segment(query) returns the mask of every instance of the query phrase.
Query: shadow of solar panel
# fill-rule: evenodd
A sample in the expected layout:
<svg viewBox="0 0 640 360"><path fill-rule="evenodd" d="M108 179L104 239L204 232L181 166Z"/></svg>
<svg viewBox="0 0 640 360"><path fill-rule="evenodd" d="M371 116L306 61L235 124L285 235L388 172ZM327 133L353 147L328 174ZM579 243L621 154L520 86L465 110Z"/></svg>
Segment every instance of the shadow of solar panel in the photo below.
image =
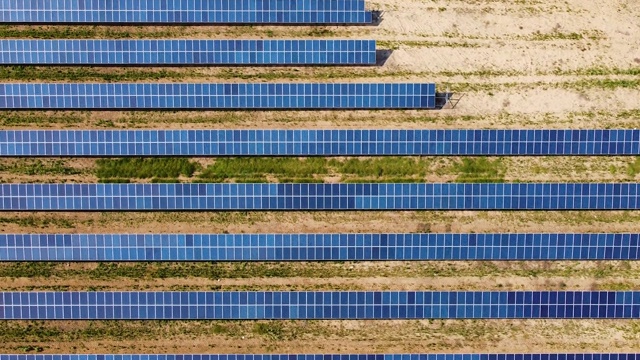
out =
<svg viewBox="0 0 640 360"><path fill-rule="evenodd" d="M306 110L329 109L430 109L435 108L436 84L428 83L377 84L366 83L330 84L311 83L305 84L231 84L154 84L147 83L129 84L6 84L0 84L0 109L98 109L111 110L134 109L298 109Z"/></svg>
<svg viewBox="0 0 640 360"><path fill-rule="evenodd" d="M227 210L243 211L248 210L474 210L625 210L640 209L640 183L536 183L459 184L455 183L435 184L257 184L217 184L0 184L0 211L142 211Z"/></svg>
<svg viewBox="0 0 640 360"><path fill-rule="evenodd" d="M67 355L17 354L19 355L0 354L0 360L290 360L294 359L299 360L640 360L640 354L595 353L575 354L479 354L435 354L428 354L296 354L292 355L266 354L252 354L248 355L240 354L224 355L212 354L166 354L159 355L155 354L145 355L136 354L130 355L105 354L91 355L79 354Z"/></svg>
<svg viewBox="0 0 640 360"><path fill-rule="evenodd" d="M374 40L44 40L2 39L0 43L0 64L9 65L376 65L376 46Z"/></svg>
<svg viewBox="0 0 640 360"><path fill-rule="evenodd" d="M0 130L0 156L328 156L443 155L511 155L515 156L536 155L640 155L640 130Z"/></svg>
<svg viewBox="0 0 640 360"><path fill-rule="evenodd" d="M0 261L295 261L420 260L638 260L640 256L640 234L539 234L0 234Z"/></svg>
<svg viewBox="0 0 640 360"><path fill-rule="evenodd" d="M9 23L120 23L204 24L372 24L372 13L365 10L364 0L298 0L292 1L270 0L245 0L223 1L196 0L186 1L162 0L143 0L139 1L113 0L108 1L70 0L44 1L42 0L0 1L0 22Z"/></svg>
<svg viewBox="0 0 640 360"><path fill-rule="evenodd" d="M229 320L252 319L524 319L543 318L574 319L578 318L605 319L640 319L640 291L515 291L493 292L472 291L466 292L389 291L263 292L232 292L0 292L0 320L78 320L111 319L115 320L136 319L144 320L211 319Z"/></svg>

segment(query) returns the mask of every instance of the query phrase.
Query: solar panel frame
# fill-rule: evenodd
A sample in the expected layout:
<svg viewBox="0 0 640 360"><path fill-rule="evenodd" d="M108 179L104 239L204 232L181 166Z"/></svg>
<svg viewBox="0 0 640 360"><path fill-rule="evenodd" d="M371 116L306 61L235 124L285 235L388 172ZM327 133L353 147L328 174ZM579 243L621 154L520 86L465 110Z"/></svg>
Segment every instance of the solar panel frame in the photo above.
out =
<svg viewBox="0 0 640 360"><path fill-rule="evenodd" d="M111 83L105 84L71 83L61 84L51 83L2 83L0 87L0 110L39 110L70 109L101 110L167 110L199 110L203 109L220 110L241 109L264 110L296 109L307 110L336 109L433 109L436 105L436 85L432 83L288 83L225 83L211 84L189 83Z"/></svg>
<svg viewBox="0 0 640 360"><path fill-rule="evenodd" d="M0 65L42 65L71 66L76 65L117 66L148 66L155 65L178 66L190 65L194 66L211 65L221 66L240 65L256 66L261 65L342 65L376 65L376 40L305 39L281 40L204 40L174 39L166 40L148 39L144 40L68 39L57 40L35 39L0 39Z"/></svg>
<svg viewBox="0 0 640 360"><path fill-rule="evenodd" d="M397 183L354 184L273 184L202 183L198 184L0 184L0 211L225 211L300 210L317 211L324 210L343 211L366 210L388 211L393 210L631 210L640 209L640 184L634 183L438 183L417 184Z"/></svg>
<svg viewBox="0 0 640 360"><path fill-rule="evenodd" d="M23 0L19 2L6 1L0 4L0 23L31 24L151 24L177 25L181 24L204 25L260 24L271 25L303 25L322 24L345 25L373 25L373 13L365 10L364 0L313 0L279 1L275 0L263 1L226 1L218 2L197 0L185 2L162 0L143 0L134 2L123 0L114 0L107 2L61 0L53 1Z"/></svg>
<svg viewBox="0 0 640 360"><path fill-rule="evenodd" d="M371 129L339 130L277 130L0 130L0 156L137 156L335 156L472 155L530 156L545 155L640 155L640 130L624 129L603 129L573 130L569 129L519 130L393 130Z"/></svg>
<svg viewBox="0 0 640 360"><path fill-rule="evenodd" d="M571 260L640 260L640 234L621 233L573 234L551 234L547 233L527 234L500 233L494 234L400 234L0 234L0 261L230 261L422 261L427 260L474 261L498 260L502 261Z"/></svg>
<svg viewBox="0 0 640 360"><path fill-rule="evenodd" d="M497 319L640 319L640 291L389 291L277 291L189 292L106 292L0 292L0 320L127 320L131 319L148 320L196 320L319 319Z"/></svg>

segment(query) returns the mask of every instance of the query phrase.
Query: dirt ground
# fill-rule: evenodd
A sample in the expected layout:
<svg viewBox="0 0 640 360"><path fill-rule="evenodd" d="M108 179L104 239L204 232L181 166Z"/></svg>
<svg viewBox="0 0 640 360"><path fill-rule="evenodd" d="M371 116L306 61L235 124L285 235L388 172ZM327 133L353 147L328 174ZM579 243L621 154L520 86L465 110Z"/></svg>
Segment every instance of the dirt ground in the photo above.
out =
<svg viewBox="0 0 640 360"><path fill-rule="evenodd" d="M181 38L306 38L324 36L335 38L369 38L378 40L380 48L393 51L377 68L240 68L234 72L258 77L272 72L297 73L296 82L330 76L331 81L437 81L439 91L451 90L460 101L456 107L438 111L262 112L62 112L1 114L2 128L446 128L636 128L640 123L640 3L636 0L459 0L370 0L367 7L383 11L383 21L376 27L321 27L326 36L309 27L198 27L131 29L135 38L160 31ZM424 320L414 321L207 322L0 322L0 352L9 354L40 346L44 353L359 353L439 352L448 353L640 352L640 325L639 321L563 320ZM251 289L529 289L639 289L640 270L635 263L450 263L365 263L281 265L305 275L286 277L250 276L222 278L195 276L158 278L150 276L93 278L90 274L97 264L60 264L56 269L71 276L0 277L0 290L89 289L219 289L228 290ZM638 232L640 211L608 212L492 212L426 212L102 213L0 213L0 233L153 233L227 232L231 233L378 232ZM621 167L622 159L588 159L580 169L567 160L567 169L517 176L543 164L528 159L513 167L508 180L561 181L592 179L621 182L624 176L608 170L608 165ZM184 81L242 81L228 78L229 68L193 68L173 70L193 74ZM63 181L58 176L18 175L0 171L2 181ZM94 160L67 160L75 168L92 167ZM92 174L73 175L65 181L96 181ZM332 276L346 268L353 276ZM427 181L449 180L432 174Z"/></svg>

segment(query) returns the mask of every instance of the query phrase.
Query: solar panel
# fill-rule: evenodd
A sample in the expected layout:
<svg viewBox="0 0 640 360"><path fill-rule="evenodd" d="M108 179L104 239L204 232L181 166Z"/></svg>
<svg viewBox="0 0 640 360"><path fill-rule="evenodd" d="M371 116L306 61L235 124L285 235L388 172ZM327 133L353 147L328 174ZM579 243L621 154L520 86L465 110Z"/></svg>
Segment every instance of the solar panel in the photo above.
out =
<svg viewBox="0 0 640 360"><path fill-rule="evenodd" d="M524 183L470 184L450 183L408 184L404 183L352 184L242 184L228 183L204 184L0 184L0 211L34 211L49 210L72 211L153 211L196 210L435 210L621 210L640 209L640 183Z"/></svg>
<svg viewBox="0 0 640 360"><path fill-rule="evenodd" d="M506 319L555 318L640 319L640 291L468 291L451 292L405 291L323 291L216 292L99 292L0 292L0 319L32 320L131 319L152 320L207 319L381 319Z"/></svg>
<svg viewBox="0 0 640 360"><path fill-rule="evenodd" d="M199 0L184 1L164 0L140 0L136 1L124 0L97 1L93 0L27 0L15 1L5 0L0 3L0 22L9 23L126 23L199 24L368 24L372 23L372 13L365 10L364 0L297 0L293 1L271 0L249 0L221 1Z"/></svg>
<svg viewBox="0 0 640 360"><path fill-rule="evenodd" d="M529 353L524 354L435 354L428 354L247 354L153 354L94 354L90 355L80 354L67 355L63 354L50 354L46 355L40 354L0 354L0 360L293 360L419 360L640 360L640 354L595 353L575 354L568 354L564 353L552 354Z"/></svg>
<svg viewBox="0 0 640 360"><path fill-rule="evenodd" d="M311 261L402 260L640 260L640 234L506 234L0 234L0 261Z"/></svg>
<svg viewBox="0 0 640 360"><path fill-rule="evenodd" d="M374 40L57 40L1 39L0 44L0 65L376 65L376 46Z"/></svg>
<svg viewBox="0 0 640 360"><path fill-rule="evenodd" d="M157 109L332 109L422 109L435 108L436 84L420 83L399 84L369 83L322 84L318 83L297 84L230 84L158 84L154 83L102 84L36 84L18 84L6 83L0 85L0 109Z"/></svg>
<svg viewBox="0 0 640 360"><path fill-rule="evenodd" d="M640 130L0 130L0 156L326 156L395 155L640 155Z"/></svg>

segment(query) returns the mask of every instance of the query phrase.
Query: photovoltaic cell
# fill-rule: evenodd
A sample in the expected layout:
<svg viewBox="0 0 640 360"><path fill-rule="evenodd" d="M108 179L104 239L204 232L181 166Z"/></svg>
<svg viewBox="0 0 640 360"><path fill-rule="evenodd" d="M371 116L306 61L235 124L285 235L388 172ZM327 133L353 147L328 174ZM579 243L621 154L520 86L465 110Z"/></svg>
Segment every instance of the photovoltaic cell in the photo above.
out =
<svg viewBox="0 0 640 360"><path fill-rule="evenodd" d="M44 0L1 0L0 5L0 22L9 23L132 23L195 24L371 24L373 20L372 12L365 11L364 0L234 0L230 1L224 0L112 0L108 1L86 0L58 0L54 1Z"/></svg>
<svg viewBox="0 0 640 360"><path fill-rule="evenodd" d="M451 292L403 291L358 291L344 292L334 291L320 292L306 291L286 292L282 291L266 292L102 292L0 292L0 320L84 320L105 319L122 320L129 319L152 320L205 319L235 320L246 319L532 319L536 318L579 319L583 318L600 319L640 319L640 291L468 291Z"/></svg>
<svg viewBox="0 0 640 360"><path fill-rule="evenodd" d="M295 84L239 84L235 83L221 84L170 84L143 83L113 84L47 84L43 83L17 84L6 83L0 85L0 109L102 109L106 110L131 109L336 109L424 109L435 108L436 84L423 83L381 84L375 83L356 83L334 84L319 83Z"/></svg>
<svg viewBox="0 0 640 360"><path fill-rule="evenodd" d="M185 210L430 210L625 210L640 209L640 184L634 183L521 183L463 184L459 183L399 184L389 183L365 184L253 184L220 183L216 184L0 184L0 210L5 211L162 211Z"/></svg>
<svg viewBox="0 0 640 360"><path fill-rule="evenodd" d="M638 260L640 256L640 234L506 234L0 234L0 261L308 261L407 260Z"/></svg>
<svg viewBox="0 0 640 360"><path fill-rule="evenodd" d="M640 155L640 130L0 130L0 156L307 156L428 155Z"/></svg>
<svg viewBox="0 0 640 360"><path fill-rule="evenodd" d="M1 39L0 44L0 65L376 65L376 46L374 40L53 40Z"/></svg>
<svg viewBox="0 0 640 360"><path fill-rule="evenodd" d="M143 354L100 354L86 355L82 354L76 355L54 354L50 355L36 354L0 354L0 360L640 360L640 354L597 353L559 354L552 354L528 353L526 354L252 354L248 355L240 354Z"/></svg>

